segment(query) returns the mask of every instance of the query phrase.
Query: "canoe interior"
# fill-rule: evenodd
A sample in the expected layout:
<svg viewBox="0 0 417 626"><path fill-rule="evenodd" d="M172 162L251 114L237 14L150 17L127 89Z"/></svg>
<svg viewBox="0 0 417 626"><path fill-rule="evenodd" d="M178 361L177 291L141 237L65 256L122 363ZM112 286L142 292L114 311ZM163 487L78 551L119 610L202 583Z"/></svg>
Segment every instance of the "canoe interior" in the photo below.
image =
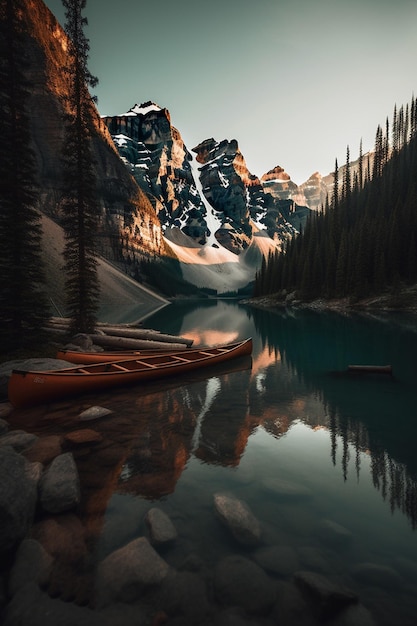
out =
<svg viewBox="0 0 417 626"><path fill-rule="evenodd" d="M216 355L226 354L231 350L224 348L218 348L184 354L159 354L150 356L136 357L117 362L112 362L74 368L70 368L71 372L83 374L102 373L113 373L123 371L136 371L145 370L151 368L158 368L167 365L190 363L200 361L205 358L209 358ZM70 370L59 370L55 373L64 373Z"/></svg>
<svg viewBox="0 0 417 626"><path fill-rule="evenodd" d="M144 356L146 355L131 356L116 362L99 363L90 365L79 365L74 367L51 371L47 371L48 375L60 377L61 376L78 374L82 375L95 374L113 374L123 372L134 372L145 371L149 369L160 369L165 366L180 365L196 363L224 355L233 354L234 351L247 344L248 348L248 353L251 349L251 340L217 347L171 353L160 353ZM38 375L46 372L37 372Z"/></svg>
<svg viewBox="0 0 417 626"><path fill-rule="evenodd" d="M178 348L174 350L172 349L146 349L144 350L108 351L102 352L79 352L75 351L59 350L56 354L56 359L64 360L77 365L83 364L90 365L100 363L115 361L120 361L124 359L148 357L146 356L157 355L179 352ZM185 347L181 351L187 352L189 348Z"/></svg>

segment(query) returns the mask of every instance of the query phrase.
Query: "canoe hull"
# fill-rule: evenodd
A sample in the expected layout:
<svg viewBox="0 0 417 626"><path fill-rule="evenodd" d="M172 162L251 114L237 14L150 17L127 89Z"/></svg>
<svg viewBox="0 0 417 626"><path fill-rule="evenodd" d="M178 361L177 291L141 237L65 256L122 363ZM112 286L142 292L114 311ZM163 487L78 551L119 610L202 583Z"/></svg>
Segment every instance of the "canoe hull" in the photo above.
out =
<svg viewBox="0 0 417 626"><path fill-rule="evenodd" d="M8 387L9 402L16 408L23 408L46 403L65 397L127 385L145 383L149 381L190 372L252 353L252 340L248 339L241 342L211 348L182 351L174 353L160 354L139 358L131 358L115 362L85 366L81 366L51 371L29 371L13 370Z"/></svg>

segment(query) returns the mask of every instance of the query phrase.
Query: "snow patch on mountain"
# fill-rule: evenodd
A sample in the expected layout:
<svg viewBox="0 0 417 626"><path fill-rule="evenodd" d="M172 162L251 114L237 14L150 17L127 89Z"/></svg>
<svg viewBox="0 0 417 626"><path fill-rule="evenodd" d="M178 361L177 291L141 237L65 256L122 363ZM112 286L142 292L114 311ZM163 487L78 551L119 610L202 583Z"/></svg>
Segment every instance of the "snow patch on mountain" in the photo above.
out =
<svg viewBox="0 0 417 626"><path fill-rule="evenodd" d="M253 277L253 268L243 263L239 256L223 247L217 245L216 247L208 245L201 246L188 237L178 228L172 228L165 231L165 240L176 255L180 263L184 279L200 288L207 288L215 290L220 294L225 292L237 290L247 285Z"/></svg>
<svg viewBox="0 0 417 626"><path fill-rule="evenodd" d="M215 233L222 225L221 221L215 212L212 206L208 201L205 196L200 179L200 170L197 162L194 156L190 162L192 173L199 199L202 201L206 209L205 219L210 233L207 237L207 245L209 246L218 245L215 237Z"/></svg>

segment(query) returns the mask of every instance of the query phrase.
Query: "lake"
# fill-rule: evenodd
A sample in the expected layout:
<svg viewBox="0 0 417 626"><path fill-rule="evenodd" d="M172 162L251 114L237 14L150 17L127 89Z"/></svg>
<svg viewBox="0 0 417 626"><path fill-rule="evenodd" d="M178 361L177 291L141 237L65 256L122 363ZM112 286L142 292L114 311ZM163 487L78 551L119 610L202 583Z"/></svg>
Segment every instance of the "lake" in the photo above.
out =
<svg viewBox="0 0 417 626"><path fill-rule="evenodd" d="M301 311L274 312L251 308L230 300L176 303L148 318L144 326L194 339L194 344L215 344L253 337L253 357L162 383L114 391L19 413L16 420L29 420L34 433L63 433L75 428L73 420L80 410L92 404L109 407L114 413L103 421L87 424L102 434L103 440L95 450L81 448L74 453L80 473L83 499L80 512L90 564L98 561L146 531L144 516L155 505L169 515L179 535L174 545L164 549L163 558L176 569L197 572L217 612L218 598L213 590L216 569L227 556L239 554L260 566L276 587L285 609L253 617L258 624L322 624L314 611L307 618L307 609L300 609L298 622L290 599L296 592L292 577L300 570L314 572L358 594L360 606L367 608L357 625L408 626L417 624L417 392L416 388L417 318L404 314L347 315ZM239 545L215 514L213 500L216 494L227 493L247 504L262 527L262 544L257 549ZM393 375L348 373L350 364L392 365Z"/></svg>

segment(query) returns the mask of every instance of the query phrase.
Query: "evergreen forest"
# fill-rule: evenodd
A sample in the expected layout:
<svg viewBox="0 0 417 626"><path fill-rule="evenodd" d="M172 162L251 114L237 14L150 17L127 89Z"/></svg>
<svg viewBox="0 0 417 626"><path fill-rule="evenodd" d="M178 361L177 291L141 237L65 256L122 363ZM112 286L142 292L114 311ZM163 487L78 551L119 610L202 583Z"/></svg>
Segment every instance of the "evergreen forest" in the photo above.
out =
<svg viewBox="0 0 417 626"><path fill-rule="evenodd" d="M0 153L0 341L1 351L18 350L38 344L43 338L42 326L48 315L48 303L44 289L45 278L41 250L42 232L39 213L36 208L40 192L37 180L36 158L30 142L30 124L29 107L30 85L24 75L28 61L24 46L24 38L19 17L21 8L19 0L7 0L0 5L0 79L2 86L0 90L0 132L2 139L2 149Z"/></svg>
<svg viewBox="0 0 417 626"><path fill-rule="evenodd" d="M302 233L288 240L280 252L272 253L264 261L255 281L254 296L276 295L283 298L290 293L303 300L348 298L353 303L369 296L398 291L401 286L413 285L417 281L417 102L414 96L411 103L398 109L395 105L391 124L387 118L385 127L377 126L374 152L363 157L361 141L358 161L353 169L348 148L345 168L339 169L336 159L334 172L332 197L321 210L311 215Z"/></svg>

